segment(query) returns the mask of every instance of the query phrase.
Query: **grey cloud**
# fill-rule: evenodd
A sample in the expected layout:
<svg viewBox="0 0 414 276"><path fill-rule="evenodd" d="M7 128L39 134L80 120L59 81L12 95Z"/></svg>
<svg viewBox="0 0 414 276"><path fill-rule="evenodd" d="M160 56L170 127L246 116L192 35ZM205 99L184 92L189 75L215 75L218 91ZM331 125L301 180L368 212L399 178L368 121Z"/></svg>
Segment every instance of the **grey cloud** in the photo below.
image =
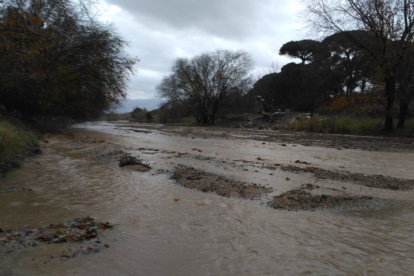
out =
<svg viewBox="0 0 414 276"><path fill-rule="evenodd" d="M190 58L201 53L219 49L244 50L250 53L256 64L255 74L267 71L272 62L278 62L280 67L293 60L278 56L279 48L288 41L301 39L304 35L295 31L293 27L294 19L288 8L289 1L269 0L256 1L250 0L195 1L175 0L150 1L146 0L131 1L121 0L102 0L121 8L120 12L108 13L106 19L112 22L121 36L130 42L127 50L129 55L138 57L141 61L136 65L137 73L130 78L128 92L129 98L140 99L156 98L155 87L165 75L169 74L173 61L177 58L182 56Z"/></svg>
<svg viewBox="0 0 414 276"><path fill-rule="evenodd" d="M180 30L194 28L212 35L220 37L239 39L261 31L263 19L269 19L271 24L275 24L290 20L286 10L288 1L263 0L259 1L249 0L173 0L106 0L106 2L117 6L133 14L136 20L155 30L168 30L169 28Z"/></svg>

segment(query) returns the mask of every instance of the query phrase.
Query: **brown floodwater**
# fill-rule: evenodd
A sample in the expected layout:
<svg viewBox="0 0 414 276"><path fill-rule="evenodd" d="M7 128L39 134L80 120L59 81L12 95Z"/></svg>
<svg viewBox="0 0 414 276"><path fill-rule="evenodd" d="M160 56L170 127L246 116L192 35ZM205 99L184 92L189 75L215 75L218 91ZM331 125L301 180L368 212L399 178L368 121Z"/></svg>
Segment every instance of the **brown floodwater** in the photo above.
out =
<svg viewBox="0 0 414 276"><path fill-rule="evenodd" d="M81 244L42 245L20 254L13 262L14 275L411 275L414 270L414 191L392 191L365 187L355 184L316 179L313 175L253 168L244 171L238 164L243 160L255 161L259 156L263 162L288 164L300 160L325 169L363 173L368 176L378 174L407 179L414 179L414 153L386 153L355 150L342 150L294 145L281 146L276 143L265 143L242 137L232 138L231 133L216 133L209 139L165 132L163 128L146 130L145 125L100 122L77 125L68 131L97 138L126 147L153 165L154 169L146 173L122 169L112 164L101 164L68 146L68 139L62 136L49 136L50 143L44 145L43 154L27 160L21 168L8 174L0 185L31 188L32 192L17 192L0 195L0 228L40 227L89 215L98 220L116 224L115 229L104 231L102 241L110 246L99 253L81 256L63 261L55 259L45 264L39 261L69 248L78 249ZM272 196L304 184L317 182L327 187L344 186L355 194L370 195L391 201L396 206L393 210L340 212L336 211L292 212L271 209L264 204ZM277 191L262 200L248 200L224 197L187 189L177 185L164 174L153 174L158 169L171 170L178 164L190 166L236 179L271 186ZM192 153L190 157L180 158L163 153L151 154L135 150L140 147ZM209 130L200 128L200 132L208 136Z"/></svg>

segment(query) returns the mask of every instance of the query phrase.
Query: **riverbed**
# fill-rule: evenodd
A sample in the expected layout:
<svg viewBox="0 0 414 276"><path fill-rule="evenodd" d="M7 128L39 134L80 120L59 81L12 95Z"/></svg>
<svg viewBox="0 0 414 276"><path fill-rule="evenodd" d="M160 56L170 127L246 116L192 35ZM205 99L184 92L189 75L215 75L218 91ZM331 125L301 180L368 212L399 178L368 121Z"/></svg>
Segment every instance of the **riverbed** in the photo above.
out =
<svg viewBox="0 0 414 276"><path fill-rule="evenodd" d="M347 148L307 146L299 143L284 143L264 141L265 132L252 131L234 132L228 130L201 128L178 128L122 122L93 122L74 126L66 130L67 135L49 135L42 145L43 154L28 159L21 168L8 174L0 185L27 189L0 194L0 228L44 227L51 224L88 216L114 224L115 228L104 231L101 241L109 246L96 253L65 259L55 258L51 260L48 256L85 245L73 243L46 245L23 249L8 266L13 275L411 275L414 270L414 200L414 190L391 190L365 186L360 183L318 178L310 173L268 168L276 164L304 168L311 166L331 171L357 173L367 177L382 176L403 180L414 180L414 152L374 151ZM289 211L270 208L267 203L275 196L310 183L328 190L339 190L347 195L371 196L385 201L392 207L363 210L343 210ZM272 188L273 192L254 200L221 196L182 187L169 177L177 166L186 166L224 177ZM153 168L144 172L119 167L110 157L110 151L119 148L143 160Z"/></svg>

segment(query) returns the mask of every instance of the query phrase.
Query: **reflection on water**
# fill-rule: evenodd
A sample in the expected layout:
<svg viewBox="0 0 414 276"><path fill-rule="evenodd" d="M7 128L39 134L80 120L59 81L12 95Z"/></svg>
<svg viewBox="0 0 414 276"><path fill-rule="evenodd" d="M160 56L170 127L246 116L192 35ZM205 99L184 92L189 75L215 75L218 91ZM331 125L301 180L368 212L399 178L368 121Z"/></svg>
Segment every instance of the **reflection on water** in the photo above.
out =
<svg viewBox="0 0 414 276"><path fill-rule="evenodd" d="M260 201L227 198L186 189L175 184L163 174L158 175L122 170L112 164L102 165L89 158L68 149L59 137L54 137L41 155L28 160L22 168L9 174L2 185L31 188L35 191L0 194L0 226L17 228L27 226L38 227L89 215L99 220L119 224L114 230L105 231L103 241L111 246L99 253L63 261L54 260L46 264L35 261L67 248L80 246L73 244L42 246L30 250L14 261L15 275L410 275L414 269L414 236L413 203L408 199L413 198L413 192L371 191L379 196L392 199L398 206L395 210L383 212L357 212L342 214L327 211L319 212L291 212L274 210L262 205ZM130 147L148 147L189 152L193 146L203 150L203 156L219 158L223 160L241 158L249 160L259 156L275 161L290 162L285 149L277 149L278 155L271 151L276 145L237 140L194 139L167 135L160 132L144 133L119 129L115 131L112 124L99 124L86 130L79 127L75 132L98 136L108 141ZM314 154L326 158L330 157L331 161L315 158L309 161L328 168L350 158L348 170L359 167L351 164L353 159L360 159L360 164L368 164L355 170L366 172L375 167L382 167L381 160L372 161L380 153L350 152L342 151L340 157L332 150L321 151L316 148L297 148L297 152L290 153L290 160L311 158ZM178 160L164 159L157 155L146 155L146 159L153 163L155 168L171 168L171 163L189 163L207 170L214 170L214 164L197 160ZM241 178L259 179L250 172L222 171ZM413 156L401 156L397 158L389 154L389 162L394 165ZM403 171L408 169L401 164L396 170ZM97 133L90 130L103 130L109 134ZM273 180L260 176L260 182Z"/></svg>

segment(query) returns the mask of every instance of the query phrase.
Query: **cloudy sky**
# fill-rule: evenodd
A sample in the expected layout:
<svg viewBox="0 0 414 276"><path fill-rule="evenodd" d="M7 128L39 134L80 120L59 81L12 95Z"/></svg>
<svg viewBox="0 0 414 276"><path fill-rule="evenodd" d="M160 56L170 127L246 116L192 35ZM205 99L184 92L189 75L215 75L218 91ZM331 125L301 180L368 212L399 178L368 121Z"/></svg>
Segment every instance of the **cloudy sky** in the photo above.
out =
<svg viewBox="0 0 414 276"><path fill-rule="evenodd" d="M136 74L131 77L128 90L128 99L156 99L156 86L164 76L169 74L172 63L177 57L185 57L190 58L198 54L219 49L244 50L250 53L255 63L255 75L265 74L273 64L278 64L279 68L293 60L278 55L280 47L285 43L292 40L298 40L306 38L305 31L301 30L297 15L301 7L295 0L130 0L102 0L103 13L101 19L106 22L111 22L116 28L119 34L129 42L127 50L130 56L136 57L141 60L135 65Z"/></svg>

